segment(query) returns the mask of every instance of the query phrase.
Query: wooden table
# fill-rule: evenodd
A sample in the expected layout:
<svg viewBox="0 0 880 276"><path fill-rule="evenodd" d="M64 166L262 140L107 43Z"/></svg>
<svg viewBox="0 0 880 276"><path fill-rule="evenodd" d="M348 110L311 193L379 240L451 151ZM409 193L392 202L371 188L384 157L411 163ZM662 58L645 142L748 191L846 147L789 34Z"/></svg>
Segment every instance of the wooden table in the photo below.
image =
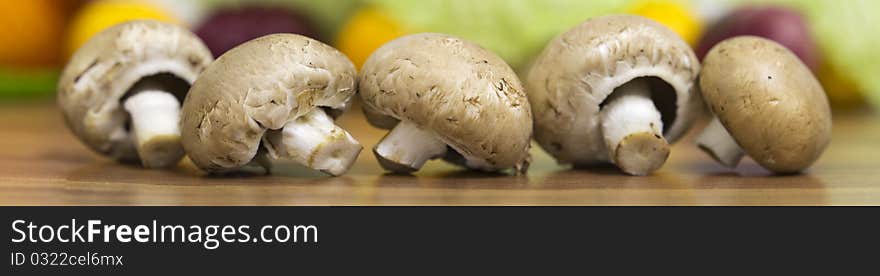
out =
<svg viewBox="0 0 880 276"><path fill-rule="evenodd" d="M465 171L438 161L429 162L423 170L413 176L385 175L369 150L385 133L367 125L359 110L352 110L340 119L340 124L351 132L366 148L349 174L339 177L327 177L290 163L279 164L272 175L245 173L223 177L205 175L186 160L173 170L146 170L134 166L117 164L90 151L76 140L63 124L60 113L51 102L37 103L0 103L0 205L880 205L880 118L875 115L836 115L832 143L822 158L805 174L790 176L773 176L747 158L735 171L716 164L693 146L693 133L675 145L667 165L650 177L626 177L612 167L587 170L574 170L561 166L536 146L532 150L534 162L527 176L498 175Z"/></svg>

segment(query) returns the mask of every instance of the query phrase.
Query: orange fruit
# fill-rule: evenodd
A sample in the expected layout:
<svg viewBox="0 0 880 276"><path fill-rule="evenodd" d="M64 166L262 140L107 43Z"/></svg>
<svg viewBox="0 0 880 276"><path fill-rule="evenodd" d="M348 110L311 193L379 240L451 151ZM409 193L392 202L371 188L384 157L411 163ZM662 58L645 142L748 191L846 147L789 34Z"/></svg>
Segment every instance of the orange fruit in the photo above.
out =
<svg viewBox="0 0 880 276"><path fill-rule="evenodd" d="M336 47L350 58L359 70L366 60L374 51L387 42L406 34L397 22L375 6L363 8L355 12L353 16L341 27L336 39Z"/></svg>
<svg viewBox="0 0 880 276"><path fill-rule="evenodd" d="M59 4L52 0L28 0L24 1L4 1L3 6L0 10L0 57L0 66L6 67L19 66L37 67L56 64L59 60L61 40L64 24L64 14Z"/></svg>

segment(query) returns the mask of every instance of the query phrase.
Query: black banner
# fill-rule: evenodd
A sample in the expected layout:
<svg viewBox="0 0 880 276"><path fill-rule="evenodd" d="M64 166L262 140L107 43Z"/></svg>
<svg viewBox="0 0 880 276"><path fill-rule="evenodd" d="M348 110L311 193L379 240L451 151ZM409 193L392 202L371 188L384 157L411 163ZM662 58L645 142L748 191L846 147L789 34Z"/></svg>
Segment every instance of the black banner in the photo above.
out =
<svg viewBox="0 0 880 276"><path fill-rule="evenodd" d="M420 271L474 272L478 268L493 272L516 271L530 267L551 274L585 272L608 261L681 257L714 258L709 252L747 252L751 258L763 254L776 258L783 251L798 251L824 247L848 252L866 249L874 253L878 247L878 208L684 208L490 207L2 207L8 270L15 274L43 275L54 272L131 274L152 273L252 273L264 271L297 273L310 272L333 275L355 271L371 274L416 274Z"/></svg>

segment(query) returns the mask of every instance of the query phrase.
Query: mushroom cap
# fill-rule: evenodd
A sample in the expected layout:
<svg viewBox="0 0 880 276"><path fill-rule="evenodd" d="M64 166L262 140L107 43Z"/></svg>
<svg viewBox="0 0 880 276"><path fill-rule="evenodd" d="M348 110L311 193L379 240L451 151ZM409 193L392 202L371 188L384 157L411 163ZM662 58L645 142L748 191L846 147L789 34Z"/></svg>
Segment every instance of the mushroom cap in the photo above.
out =
<svg viewBox="0 0 880 276"><path fill-rule="evenodd" d="M797 172L811 165L822 153L830 141L832 123L829 104L823 88L805 64L787 48L773 41L753 36L743 36L726 40L713 47L704 60L700 81L702 94L708 106L740 146L759 164L775 172L788 173Z"/></svg>
<svg viewBox="0 0 880 276"><path fill-rule="evenodd" d="M609 161L609 155L600 130L600 106L616 88L636 78L647 77L652 88L652 97L662 116L665 138L670 144L681 137L690 126L699 113L701 102L697 95L695 81L701 67L691 47L672 31L654 21L643 17L627 15L613 15L592 18L553 39L536 59L527 76L526 86L535 117L535 137L537 142L561 163L592 164Z"/></svg>
<svg viewBox="0 0 880 276"><path fill-rule="evenodd" d="M138 158L133 137L126 128L127 115L121 103L127 92L142 79L161 74L171 74L160 81L169 86L164 88L175 94L181 101L189 85L213 59L209 50L194 34L179 26L148 20L130 21L113 26L95 35L74 54L59 78L57 99L66 123L73 133L93 150L119 160L134 161Z"/></svg>
<svg viewBox="0 0 880 276"><path fill-rule="evenodd" d="M308 37L292 34L274 34L261 37L242 44L222 55L204 71L192 86L182 107L181 129L183 146L191 160L202 169L211 172L222 172L236 169L249 163L255 156L260 146L261 140L267 129L277 130L315 108L325 108L340 111L347 108L356 89L356 70L351 61L343 54L330 46ZM327 112L331 115L337 115L342 112Z"/></svg>
<svg viewBox="0 0 880 276"><path fill-rule="evenodd" d="M359 75L359 92L364 102L364 108L370 123L377 127L392 128L398 120L406 120L435 133L438 138L461 154L481 159L495 168L508 168L523 164L527 158L532 129L530 107L521 83L514 71L497 55L472 42L444 34L424 33L401 37L382 46L368 58Z"/></svg>

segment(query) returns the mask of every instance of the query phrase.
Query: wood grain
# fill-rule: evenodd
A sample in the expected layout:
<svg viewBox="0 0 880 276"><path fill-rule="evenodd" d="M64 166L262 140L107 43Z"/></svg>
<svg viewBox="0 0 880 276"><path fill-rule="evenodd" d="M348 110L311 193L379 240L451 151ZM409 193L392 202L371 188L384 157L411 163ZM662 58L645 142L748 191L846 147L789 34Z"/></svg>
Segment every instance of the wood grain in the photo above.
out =
<svg viewBox="0 0 880 276"><path fill-rule="evenodd" d="M534 162L527 176L500 175L465 171L438 161L429 162L423 170L414 176L385 175L368 150L364 151L351 171L343 177L327 177L290 163L278 164L272 176L250 171L222 177L206 175L185 160L173 170L146 170L133 165L117 164L90 151L76 140L64 125L59 112L51 103L25 104L0 104L0 205L880 205L880 119L875 115L842 115L836 117L832 144L821 159L807 173L790 176L774 176L747 159L735 171L721 167L697 150L692 141L694 132L674 146L668 163L651 177L626 177L612 167L574 170L559 165L536 146L532 150ZM352 110L339 120L369 150L385 133L367 125L359 110Z"/></svg>

